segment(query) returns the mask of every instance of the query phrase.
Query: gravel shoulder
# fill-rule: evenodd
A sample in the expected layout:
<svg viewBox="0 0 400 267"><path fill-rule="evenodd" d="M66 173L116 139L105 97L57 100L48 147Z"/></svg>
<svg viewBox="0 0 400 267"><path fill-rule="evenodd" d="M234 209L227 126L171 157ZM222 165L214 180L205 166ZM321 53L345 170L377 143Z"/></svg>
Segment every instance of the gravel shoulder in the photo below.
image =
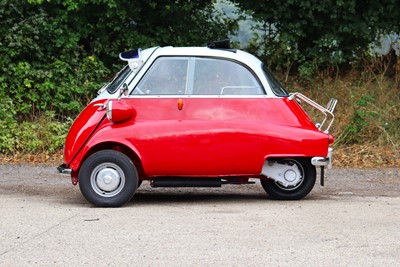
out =
<svg viewBox="0 0 400 267"><path fill-rule="evenodd" d="M132 201L122 208L117 209L95 208L88 204L81 195L78 187L72 186L69 177L58 174L54 166L0 165L0 266L55 266L76 265L99 266L126 266L135 264L145 266L308 266L396 266L400 260L400 178L400 168L370 169L333 169L327 171L324 189L316 184L310 195L302 201L275 201L268 199L259 184L240 186L229 185L213 189L192 188L152 189L146 182L142 185Z"/></svg>
<svg viewBox="0 0 400 267"><path fill-rule="evenodd" d="M319 172L317 175L317 183L308 198L322 198L328 196L346 195L375 197L373 196L400 197L400 168L362 169L340 168L334 168L325 172L325 187L319 187ZM73 198L81 198L76 193L76 188L71 185L69 176L60 175L54 166L42 165L32 165L0 164L0 194L12 194L12 193L36 196L51 196L68 199ZM219 189L190 188L184 192L204 195L204 197L221 194L233 193L239 196L245 192L252 193L262 192L264 198L265 196L264 191L256 186L250 185L243 186L227 185ZM150 189L144 182L144 186L140 188L138 193L144 193L157 196L160 193L170 192L172 195L177 194L179 195L180 189L166 189L162 188Z"/></svg>

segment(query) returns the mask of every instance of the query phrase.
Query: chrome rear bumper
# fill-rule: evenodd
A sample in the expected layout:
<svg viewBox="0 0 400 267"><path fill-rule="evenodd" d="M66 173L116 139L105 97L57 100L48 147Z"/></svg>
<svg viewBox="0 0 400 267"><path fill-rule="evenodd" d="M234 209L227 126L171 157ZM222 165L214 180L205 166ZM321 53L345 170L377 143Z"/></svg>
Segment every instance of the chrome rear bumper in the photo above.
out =
<svg viewBox="0 0 400 267"><path fill-rule="evenodd" d="M313 157L311 160L312 165L317 166L325 166L329 168L327 169L331 169L332 167L332 162L333 150L332 148L328 148L328 153L327 157Z"/></svg>

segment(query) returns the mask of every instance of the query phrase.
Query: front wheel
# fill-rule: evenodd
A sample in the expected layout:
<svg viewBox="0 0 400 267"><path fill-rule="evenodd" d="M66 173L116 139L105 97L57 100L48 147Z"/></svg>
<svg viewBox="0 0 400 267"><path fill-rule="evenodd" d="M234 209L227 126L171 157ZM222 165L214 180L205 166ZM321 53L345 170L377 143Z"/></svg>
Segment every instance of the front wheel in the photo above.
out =
<svg viewBox="0 0 400 267"><path fill-rule="evenodd" d="M121 206L130 200L133 196L138 186L138 176L136 168L130 159L123 153L112 150L104 150L95 153L85 160L79 172L79 187L84 197L90 202L96 206L105 207L117 207Z"/></svg>
<svg viewBox="0 0 400 267"><path fill-rule="evenodd" d="M296 173L296 184L285 185L278 181L275 181L271 179L261 179L261 184L264 189L270 197L274 199L287 200L297 200L305 197L311 191L314 186L316 179L316 171L315 166L312 165L310 160L306 158L288 158L275 161L284 165L287 170L292 174Z"/></svg>

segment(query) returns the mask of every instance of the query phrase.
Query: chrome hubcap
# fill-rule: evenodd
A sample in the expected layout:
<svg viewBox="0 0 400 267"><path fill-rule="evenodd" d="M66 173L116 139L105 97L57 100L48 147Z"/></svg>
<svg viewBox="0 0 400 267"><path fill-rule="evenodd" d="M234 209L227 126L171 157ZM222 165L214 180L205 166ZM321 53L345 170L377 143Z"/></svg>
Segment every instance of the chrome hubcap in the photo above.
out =
<svg viewBox="0 0 400 267"><path fill-rule="evenodd" d="M295 170L287 170L284 175L284 178L287 182L292 183L298 178L296 177L300 177L301 176L297 174Z"/></svg>
<svg viewBox="0 0 400 267"><path fill-rule="evenodd" d="M303 178L304 171L301 166L297 161L293 160L289 160L285 162L286 171L284 173L283 177L284 181L276 181L276 184L283 189L288 191L296 189L303 183Z"/></svg>
<svg viewBox="0 0 400 267"><path fill-rule="evenodd" d="M281 159L283 160L269 161L269 160L264 163L261 174L275 181L276 185L282 189L287 191L294 190L301 186L303 182L304 178L304 169L298 161L294 159Z"/></svg>
<svg viewBox="0 0 400 267"><path fill-rule="evenodd" d="M101 190L106 191L113 191L117 188L119 184L121 179L117 171L111 168L105 168L98 173L96 181L97 185Z"/></svg>
<svg viewBox="0 0 400 267"><path fill-rule="evenodd" d="M111 197L116 195L121 192L124 186L125 182L125 176L123 172L119 166L113 163L103 163L96 167L93 171L91 175L91 184L94 191L98 194L104 197Z"/></svg>

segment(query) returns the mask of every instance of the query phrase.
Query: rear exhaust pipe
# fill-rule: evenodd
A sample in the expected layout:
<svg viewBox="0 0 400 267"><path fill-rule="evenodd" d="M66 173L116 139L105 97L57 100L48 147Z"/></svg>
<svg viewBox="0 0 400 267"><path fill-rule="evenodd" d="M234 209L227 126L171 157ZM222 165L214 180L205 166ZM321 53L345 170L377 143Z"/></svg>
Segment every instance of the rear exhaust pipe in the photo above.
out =
<svg viewBox="0 0 400 267"><path fill-rule="evenodd" d="M209 179L189 178L159 178L151 181L151 186L154 187L221 187L222 183L223 182L219 179Z"/></svg>

